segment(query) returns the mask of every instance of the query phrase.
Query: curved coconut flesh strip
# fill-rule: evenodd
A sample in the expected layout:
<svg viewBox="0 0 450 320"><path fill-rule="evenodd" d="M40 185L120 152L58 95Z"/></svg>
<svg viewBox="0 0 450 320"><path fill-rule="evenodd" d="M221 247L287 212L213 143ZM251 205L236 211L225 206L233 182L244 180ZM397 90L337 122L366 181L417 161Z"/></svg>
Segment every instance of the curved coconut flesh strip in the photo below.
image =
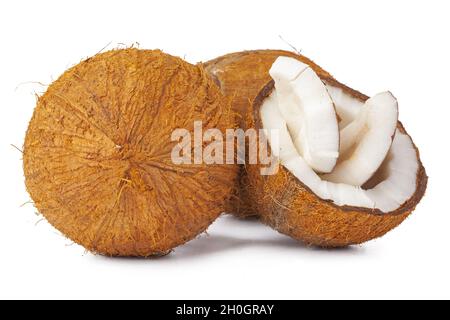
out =
<svg viewBox="0 0 450 320"><path fill-rule="evenodd" d="M282 116L286 121L288 130L293 139L294 146L303 157L307 164L312 167L315 171L327 173L334 169L339 152L339 134L336 115L332 101L324 84L313 70L307 65L295 59L286 57L279 57L274 63L269 73L275 81L275 85L278 102L278 107Z"/></svg>
<svg viewBox="0 0 450 320"><path fill-rule="evenodd" d="M387 157L374 178L373 184L377 186L366 191L369 197L375 202L377 207L384 212L389 212L398 208L413 195L416 189L417 174L419 166L415 149L411 139L408 135L401 133L397 128L393 142Z"/></svg>
<svg viewBox="0 0 450 320"><path fill-rule="evenodd" d="M373 188L366 190L360 187L342 183L337 183L324 180L314 171L298 153L287 130L287 123L278 109L275 91L263 101L260 112L263 128L270 130L280 130L279 146L271 146L273 154L278 156L281 164L315 194L324 200L330 200L338 206L348 206L374 209L378 209L385 213L390 212L398 208L410 198L415 193L418 165L415 148L410 138L397 130L394 140L384 163L372 180ZM271 143L270 134L267 140Z"/></svg>
<svg viewBox="0 0 450 320"><path fill-rule="evenodd" d="M376 95L366 101L360 110L355 119L342 129L340 133L340 155L336 166L332 173L321 176L325 180L338 183L343 183L358 186L362 185L371 178L381 165L389 151L396 128L398 119L398 108L397 101L393 95L389 92L385 92Z"/></svg>
<svg viewBox="0 0 450 320"><path fill-rule="evenodd" d="M336 111L340 118L339 125L339 129L341 130L354 120L360 112L361 108L365 103L359 99L357 99L346 93L342 88L335 86L328 82L324 81L327 89L334 103Z"/></svg>

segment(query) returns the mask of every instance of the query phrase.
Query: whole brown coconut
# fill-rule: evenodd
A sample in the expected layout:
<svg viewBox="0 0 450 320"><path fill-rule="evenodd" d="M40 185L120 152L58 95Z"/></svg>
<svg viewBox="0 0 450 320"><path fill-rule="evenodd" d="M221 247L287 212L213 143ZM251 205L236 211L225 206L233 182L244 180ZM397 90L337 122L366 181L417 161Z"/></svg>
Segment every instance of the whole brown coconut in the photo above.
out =
<svg viewBox="0 0 450 320"><path fill-rule="evenodd" d="M92 252L113 256L145 256L165 254L173 248L192 239L205 230L221 213L235 183L237 168L231 165L173 165L170 152L177 141L171 142L171 132L177 128L185 128L192 131L194 121L203 121L203 129L214 128L224 130L234 125L234 119L229 109L229 103L201 66L195 66L160 51L125 49L99 54L82 62L64 73L39 99L28 129L24 145L24 171L27 188L37 208L51 224L69 238Z"/></svg>
<svg viewBox="0 0 450 320"><path fill-rule="evenodd" d="M269 73L270 68L276 59L280 56L285 56L294 58L309 65L323 79L334 81L331 75L305 56L292 52L281 50L255 50L232 53L228 54L204 63L205 69L220 87L223 93L232 99L232 109L239 115L241 128L245 128L246 124L245 118L251 106L253 100L264 86L271 80ZM230 201L227 206L227 211L232 213L239 217L248 217L257 215L257 211L247 199L248 197L246 188L241 187L248 184L246 171L246 167L242 167L239 173L239 184L235 189Z"/></svg>
<svg viewBox="0 0 450 320"><path fill-rule="evenodd" d="M264 176L260 175L260 165L247 165L248 184L242 187L247 190L246 199L259 214L263 222L280 232L302 241L309 245L325 247L341 247L365 242L380 237L403 222L414 209L425 193L427 182L427 176L420 160L418 149L414 146L418 168L416 174L416 181L415 190L412 196L394 211L384 212L378 209L372 209L348 206L339 206L329 201L322 199L313 192L281 164L278 173L274 175ZM263 89L255 99L247 118L247 127L262 128L262 123L260 111L265 99L270 96L274 88L274 82L270 81ZM355 98L365 101L368 97L344 87L345 91ZM399 121L397 129L400 134L407 135L406 131ZM388 157L385 161L390 161Z"/></svg>

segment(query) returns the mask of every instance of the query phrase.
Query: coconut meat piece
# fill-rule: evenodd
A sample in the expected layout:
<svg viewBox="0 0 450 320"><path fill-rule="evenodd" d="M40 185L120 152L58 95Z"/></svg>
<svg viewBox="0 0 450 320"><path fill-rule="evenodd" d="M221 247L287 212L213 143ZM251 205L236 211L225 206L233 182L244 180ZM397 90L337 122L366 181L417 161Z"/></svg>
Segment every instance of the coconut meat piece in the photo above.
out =
<svg viewBox="0 0 450 320"><path fill-rule="evenodd" d="M381 93L364 102L347 94L340 89L326 84L329 95L334 98L337 113L341 119L340 128L340 152L336 167L330 174L321 174L316 165L311 165L312 158L307 158L308 154L303 146L299 148L298 140L304 145L312 142L304 131L292 127L296 125L295 119L304 127L309 127L309 119L315 120L321 117L319 111L315 117L307 118L301 104L306 91L314 95L314 91L308 84L305 89L292 83L310 68L299 68L297 64L290 64L283 60L283 65L278 65L279 69L272 68L271 73L275 81L275 89L262 103L260 113L263 128L267 130L276 130L279 134L278 139L271 141L272 134L267 136L273 155L277 157L282 165L322 200L329 200L339 206L349 206L379 210L386 213L396 210L414 194L419 166L416 151L411 138L397 129L398 108L396 99L388 92ZM337 125L336 121L330 124L334 128L325 132L329 134ZM290 66L296 71L282 70ZM313 101L315 96L311 96L309 101ZM320 97L320 89L319 92L316 97Z"/></svg>
<svg viewBox="0 0 450 320"><path fill-rule="evenodd" d="M278 144L271 145L271 135L266 136L270 144L274 156L278 157L280 164L290 172L315 194L324 200L330 200L338 206L351 206L372 209L378 209L386 213L396 210L414 194L416 186L417 172L419 167L415 148L409 136L397 130L394 137L391 147L385 160L373 178L373 187L366 190L361 187L342 183L337 183L324 180L310 167L296 149L293 143L287 128L287 124L278 109L278 102L277 97L273 92L263 103L260 111L263 127L267 130L277 130L279 134Z"/></svg>
<svg viewBox="0 0 450 320"><path fill-rule="evenodd" d="M308 165L318 172L326 173L331 172L335 165L339 154L339 132L333 103L325 85L314 71L307 65L295 59L284 57L279 57L272 66L269 73L275 82L276 94L279 102L278 107L282 117L286 120L287 126L295 147L302 156Z"/></svg>
<svg viewBox="0 0 450 320"><path fill-rule="evenodd" d="M381 165L387 155L392 143L396 128L398 119L398 108L397 101L393 95L389 92L383 92L367 100L356 115L354 120L340 130L340 142L339 159L337 164L332 173L322 176L323 179L333 182L350 184L357 186L361 186L371 178Z"/></svg>
<svg viewBox="0 0 450 320"><path fill-rule="evenodd" d="M265 99L261 107L260 113L262 122L264 129L269 131L276 130L279 132L278 143L272 145L271 140L272 135L268 134L267 138L274 156L278 158L281 165L282 165L319 197L325 200L331 200L338 205L350 204L369 208L373 207L373 203L362 188L344 184L339 184L323 180L311 167L297 151L287 127L287 123L278 108L278 99L275 90L269 97Z"/></svg>
<svg viewBox="0 0 450 320"><path fill-rule="evenodd" d="M339 125L339 130L345 127L356 118L361 109L364 104L360 99L356 99L348 94L341 88L335 86L325 81L326 87L331 98L334 103L336 111L339 116L340 120Z"/></svg>

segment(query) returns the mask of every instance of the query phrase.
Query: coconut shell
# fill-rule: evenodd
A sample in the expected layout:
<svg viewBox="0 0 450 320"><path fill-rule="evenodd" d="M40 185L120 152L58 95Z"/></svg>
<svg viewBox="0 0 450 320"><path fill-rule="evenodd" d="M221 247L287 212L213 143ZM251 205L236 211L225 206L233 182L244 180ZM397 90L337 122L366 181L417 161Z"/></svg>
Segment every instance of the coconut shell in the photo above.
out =
<svg viewBox="0 0 450 320"><path fill-rule="evenodd" d="M195 66L160 51L125 49L99 54L80 63L64 73L39 99L28 128L24 145L24 170L26 186L39 212L56 228L69 238L92 252L113 256L145 256L165 254L173 248L192 239L204 231L222 212L236 181L238 167L231 165L174 165L171 160L171 150L178 141L171 141L172 130L183 127L193 132L194 121L203 121L203 129L216 128L223 130L234 126L235 120L230 109L230 104L201 66Z"/></svg>
<svg viewBox="0 0 450 320"><path fill-rule="evenodd" d="M347 206L338 206L329 201L320 198L285 168L280 165L278 174L268 176L260 176L260 165L247 165L248 184L244 187L248 190L248 200L260 215L262 221L282 233L304 242L309 245L325 247L341 247L365 242L382 236L397 226L409 216L424 195L427 183L427 176L419 156L419 152L415 146L419 168L417 172L416 189L412 197L396 210L388 213L384 213L377 209L370 209ZM274 82L270 81L253 101L252 110L247 118L247 127L262 128L260 109L264 100L274 89ZM364 101L368 98L356 91L353 96ZM402 124L398 122L398 129L403 133L407 134ZM353 91L344 88L349 93ZM340 85L336 81L335 85Z"/></svg>

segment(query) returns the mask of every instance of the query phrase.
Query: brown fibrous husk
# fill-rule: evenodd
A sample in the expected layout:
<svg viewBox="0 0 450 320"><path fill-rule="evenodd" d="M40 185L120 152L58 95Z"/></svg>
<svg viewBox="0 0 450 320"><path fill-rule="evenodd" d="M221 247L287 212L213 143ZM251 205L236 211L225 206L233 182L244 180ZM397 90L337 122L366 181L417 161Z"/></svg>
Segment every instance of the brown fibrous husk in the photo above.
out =
<svg viewBox="0 0 450 320"><path fill-rule="evenodd" d="M24 145L24 170L26 186L37 208L51 224L69 238L92 252L113 256L148 256L165 254L173 248L192 239L205 230L222 212L236 181L238 167L231 165L174 165L171 160L171 151L176 142L171 140L171 132L178 127L193 131L193 122L202 120L204 129L213 128L224 130L234 126L235 122L230 104L201 66L196 66L157 50L122 49L99 54L82 62L65 72L39 99L28 128Z"/></svg>

